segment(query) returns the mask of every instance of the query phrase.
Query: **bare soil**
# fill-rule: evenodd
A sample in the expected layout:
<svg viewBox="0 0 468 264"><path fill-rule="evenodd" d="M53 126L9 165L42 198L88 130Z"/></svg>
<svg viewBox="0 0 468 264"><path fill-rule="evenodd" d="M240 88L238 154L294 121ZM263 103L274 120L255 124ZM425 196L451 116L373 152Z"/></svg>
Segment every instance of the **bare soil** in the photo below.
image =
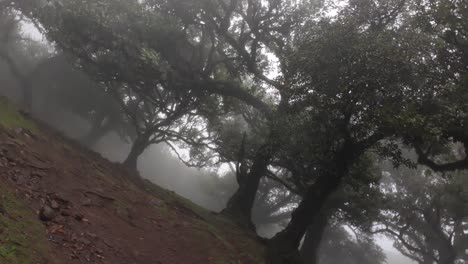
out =
<svg viewBox="0 0 468 264"><path fill-rule="evenodd" d="M34 220L44 226L43 239L45 245L37 245L46 248L45 257L33 258L35 263L107 263L112 264L239 263L262 263L263 248L254 235L241 230L222 216L205 211L172 193L141 179L135 173L130 173L120 165L111 163L96 153L89 151L42 125L38 125L38 131L16 127L4 128L0 126L0 186L14 193L14 197L26 205L31 210ZM0 224L0 247L8 238L3 237ZM0 217L9 217L9 212L0 211ZM0 263L7 263L4 257L0 254Z"/></svg>

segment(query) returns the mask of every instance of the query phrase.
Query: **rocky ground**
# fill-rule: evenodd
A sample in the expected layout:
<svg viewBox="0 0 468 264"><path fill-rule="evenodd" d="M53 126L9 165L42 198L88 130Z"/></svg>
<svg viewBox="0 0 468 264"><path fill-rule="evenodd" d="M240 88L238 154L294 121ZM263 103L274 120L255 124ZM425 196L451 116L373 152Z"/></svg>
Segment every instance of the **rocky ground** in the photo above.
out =
<svg viewBox="0 0 468 264"><path fill-rule="evenodd" d="M254 235L239 229L222 216L203 210L186 200L147 181L142 180L136 175L67 139L45 126L32 121L16 111L12 105L2 99L0 105L0 263L109 263L113 264L204 263L261 263L263 248Z"/></svg>

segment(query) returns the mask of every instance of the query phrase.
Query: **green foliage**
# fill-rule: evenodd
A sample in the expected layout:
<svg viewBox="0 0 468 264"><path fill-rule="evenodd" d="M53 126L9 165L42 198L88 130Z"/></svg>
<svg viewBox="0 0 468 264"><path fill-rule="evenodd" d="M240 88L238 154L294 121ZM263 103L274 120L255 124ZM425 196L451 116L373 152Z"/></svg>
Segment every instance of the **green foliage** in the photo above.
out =
<svg viewBox="0 0 468 264"><path fill-rule="evenodd" d="M433 258L438 254L444 257L453 253L453 259L467 259L465 252L467 238L465 232L468 230L464 223L464 219L468 216L468 187L465 173L453 173L446 179L439 174L420 166L414 169L401 168L396 170L387 162L383 162L382 166L384 175L382 188L384 193L377 228L384 227L383 232L395 241L396 249L422 264L426 257Z"/></svg>
<svg viewBox="0 0 468 264"><path fill-rule="evenodd" d="M447 160L439 159L454 142L468 147L467 112L468 22L468 10L463 0L447 1L350 0L332 16L326 8L317 13L317 5L308 1L183 1L69 0L54 4L41 5L31 0L25 0L18 3L19 9L39 22L48 36L60 48L78 58L77 64L116 95L128 120L136 129L142 145L163 142L178 142L182 146L191 148L192 161L198 166L220 162L237 162L243 132L247 133L245 163L252 167L258 150L273 150L265 167L283 182L303 194L322 177L335 178L349 185L344 197L353 205L348 209L356 222L370 222L358 217L360 200L372 209L378 177L373 177L372 164L366 157L372 151L381 158L391 158L395 166L415 167L415 161L434 167ZM408 159L403 156L404 147L416 149L418 159ZM468 168L468 160L462 156L455 168ZM277 69L277 78L268 78L271 69ZM453 165L444 170L453 170Z"/></svg>

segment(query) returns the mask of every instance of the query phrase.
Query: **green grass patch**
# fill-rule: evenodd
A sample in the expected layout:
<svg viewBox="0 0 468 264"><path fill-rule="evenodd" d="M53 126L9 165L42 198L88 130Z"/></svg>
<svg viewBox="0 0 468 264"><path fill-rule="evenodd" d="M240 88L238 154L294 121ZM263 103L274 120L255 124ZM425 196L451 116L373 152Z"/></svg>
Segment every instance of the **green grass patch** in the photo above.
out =
<svg viewBox="0 0 468 264"><path fill-rule="evenodd" d="M0 125L4 127L9 129L22 128L30 130L32 132L37 132L38 130L35 124L30 120L21 115L18 109L4 97L0 97Z"/></svg>
<svg viewBox="0 0 468 264"><path fill-rule="evenodd" d="M0 183L0 206L1 210L0 217L0 263L19 264L42 264L51 263L48 259L48 253L47 242L45 238L45 231L43 226L40 222L35 214L26 206L16 198L14 194L9 191Z"/></svg>

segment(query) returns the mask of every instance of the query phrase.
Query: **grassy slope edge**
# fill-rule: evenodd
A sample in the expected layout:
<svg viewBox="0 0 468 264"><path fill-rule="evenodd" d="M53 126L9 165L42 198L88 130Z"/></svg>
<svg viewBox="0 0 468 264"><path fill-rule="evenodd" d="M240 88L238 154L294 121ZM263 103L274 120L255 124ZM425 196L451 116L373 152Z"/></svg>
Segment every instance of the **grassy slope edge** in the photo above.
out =
<svg viewBox="0 0 468 264"><path fill-rule="evenodd" d="M42 224L38 220L36 214L13 193L5 184L0 181L0 263L22 264L37 263L49 263L45 230ZM34 123L23 117L19 112L7 99L0 97L0 126L7 129L23 128L32 131L38 131Z"/></svg>
<svg viewBox="0 0 468 264"><path fill-rule="evenodd" d="M264 248L258 241L254 234L245 232L223 216L208 211L194 204L190 201L172 192L166 190L144 179L144 186L130 184L128 188L143 190L157 198L163 200L168 208L158 208L159 211L168 211L163 214L169 219L176 217L175 212L171 211L174 205L193 215L195 219L192 223L192 233L187 235L194 236L202 245L206 241L206 254L212 256L213 263L238 263L263 263ZM33 210L14 193L14 188L0 180L0 263L9 263L34 264L50 263L50 255L44 227ZM42 127L21 114L16 107L4 98L0 96L0 129L14 130L18 128L23 128L35 134L46 134ZM209 243L213 241L213 237L228 250L218 252L215 247L210 247ZM120 203L116 202L116 211L121 211L125 213L125 208L130 206L124 202ZM112 176L102 174L97 176L112 181ZM67 147L79 152L73 145Z"/></svg>

